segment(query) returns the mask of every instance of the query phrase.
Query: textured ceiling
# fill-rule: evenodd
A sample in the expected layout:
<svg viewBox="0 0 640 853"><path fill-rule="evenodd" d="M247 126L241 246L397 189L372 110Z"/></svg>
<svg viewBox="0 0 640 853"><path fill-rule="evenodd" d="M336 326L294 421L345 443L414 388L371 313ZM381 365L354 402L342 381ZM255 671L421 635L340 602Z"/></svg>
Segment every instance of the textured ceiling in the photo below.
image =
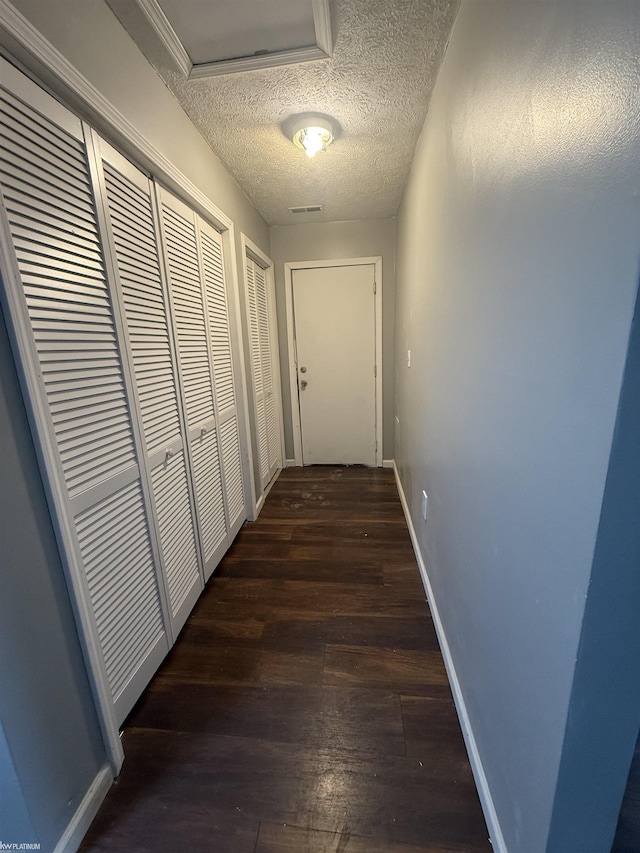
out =
<svg viewBox="0 0 640 853"><path fill-rule="evenodd" d="M162 78L269 225L394 216L397 211L406 177L458 6L458 0L336 0L331 4L334 52L330 59L204 79L188 80L171 66L161 50L146 51ZM333 116L342 128L339 138L324 152L310 160L283 135L279 124L293 113L316 111ZM288 207L323 204L322 213L289 214Z"/></svg>

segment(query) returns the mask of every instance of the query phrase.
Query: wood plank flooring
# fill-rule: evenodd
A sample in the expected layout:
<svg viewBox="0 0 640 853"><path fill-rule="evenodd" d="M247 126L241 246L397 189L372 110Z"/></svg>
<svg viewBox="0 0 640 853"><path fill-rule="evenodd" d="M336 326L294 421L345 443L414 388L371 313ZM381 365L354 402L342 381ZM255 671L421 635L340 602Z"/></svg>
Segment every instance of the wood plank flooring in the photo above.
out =
<svg viewBox="0 0 640 853"><path fill-rule="evenodd" d="M104 851L238 853L487 853L491 849L423 589L391 471L381 469L315 467L285 470L275 484L256 523L245 526L206 589L171 653L128 719L124 730L125 765L82 844L83 853Z"/></svg>

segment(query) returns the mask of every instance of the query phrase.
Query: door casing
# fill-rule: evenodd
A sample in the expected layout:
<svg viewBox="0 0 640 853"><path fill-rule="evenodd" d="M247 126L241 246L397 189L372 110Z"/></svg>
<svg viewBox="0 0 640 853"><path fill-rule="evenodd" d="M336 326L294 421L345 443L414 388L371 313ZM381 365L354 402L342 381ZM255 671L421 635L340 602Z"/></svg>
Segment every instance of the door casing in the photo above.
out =
<svg viewBox="0 0 640 853"><path fill-rule="evenodd" d="M376 466L381 467L383 463L382 398L383 387L382 373L382 256L289 262L284 264L285 274L286 314L287 326L287 344L289 371L291 416L294 442L294 464L299 467L303 465L301 424L300 419L295 340L293 294L293 271L301 269L311 269L363 265L373 265L375 269L375 342L376 364Z"/></svg>

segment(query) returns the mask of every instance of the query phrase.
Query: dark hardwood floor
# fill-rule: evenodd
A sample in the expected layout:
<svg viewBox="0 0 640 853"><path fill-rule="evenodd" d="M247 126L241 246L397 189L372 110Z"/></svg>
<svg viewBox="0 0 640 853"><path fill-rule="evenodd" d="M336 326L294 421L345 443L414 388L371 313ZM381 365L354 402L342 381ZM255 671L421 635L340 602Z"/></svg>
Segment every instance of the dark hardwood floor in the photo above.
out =
<svg viewBox="0 0 640 853"><path fill-rule="evenodd" d="M491 849L437 642L391 470L314 467L285 470L273 487L257 523L244 527L208 586L169 656L127 721L124 733L125 763L118 783L111 790L81 847L82 851L257 853L486 853Z"/></svg>

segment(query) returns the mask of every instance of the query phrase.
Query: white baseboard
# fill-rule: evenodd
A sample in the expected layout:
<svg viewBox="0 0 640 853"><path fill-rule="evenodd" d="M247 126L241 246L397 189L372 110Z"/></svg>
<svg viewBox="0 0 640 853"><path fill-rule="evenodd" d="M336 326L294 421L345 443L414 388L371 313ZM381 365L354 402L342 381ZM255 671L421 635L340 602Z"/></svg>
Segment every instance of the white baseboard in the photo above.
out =
<svg viewBox="0 0 640 853"><path fill-rule="evenodd" d="M394 467L394 460L392 459L383 459L382 466L384 468L388 468L393 469Z"/></svg>
<svg viewBox="0 0 640 853"><path fill-rule="evenodd" d="M392 465L401 502L424 587L431 611L461 727L478 792L493 848L496 853L508 853L487 779L474 735L473 730L451 653L432 588L427 569L410 513L408 503L402 485L397 467L394 460Z"/></svg>
<svg viewBox="0 0 640 853"><path fill-rule="evenodd" d="M286 459L285 462L285 467L297 467L296 464L296 460L294 459Z"/></svg>
<svg viewBox="0 0 640 853"><path fill-rule="evenodd" d="M104 765L97 775L84 797L62 836L54 849L54 853L76 853L85 834L110 788L113 781L113 774L109 765Z"/></svg>

